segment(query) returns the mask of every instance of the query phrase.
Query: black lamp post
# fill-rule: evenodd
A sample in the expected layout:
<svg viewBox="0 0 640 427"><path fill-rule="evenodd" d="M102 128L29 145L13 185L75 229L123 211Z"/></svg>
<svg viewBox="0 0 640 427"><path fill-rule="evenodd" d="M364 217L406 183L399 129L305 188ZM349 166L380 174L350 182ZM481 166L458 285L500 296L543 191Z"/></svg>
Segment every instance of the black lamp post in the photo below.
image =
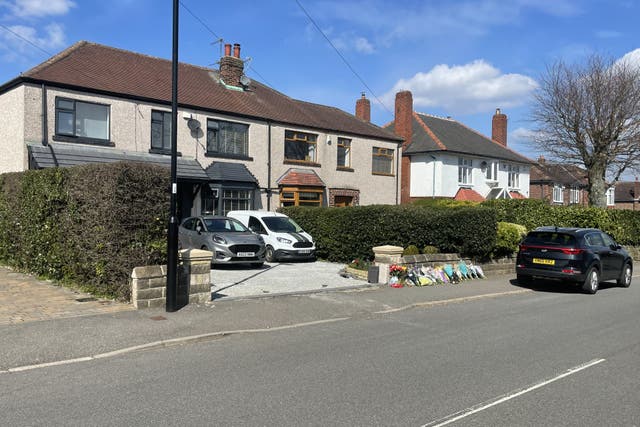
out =
<svg viewBox="0 0 640 427"><path fill-rule="evenodd" d="M167 271L166 300L166 312L173 312L177 310L177 257L178 235L177 210L177 127L178 59L178 22L179 0L173 0L173 36L172 59L172 114L171 137L171 163L170 214L167 243L168 260Z"/></svg>

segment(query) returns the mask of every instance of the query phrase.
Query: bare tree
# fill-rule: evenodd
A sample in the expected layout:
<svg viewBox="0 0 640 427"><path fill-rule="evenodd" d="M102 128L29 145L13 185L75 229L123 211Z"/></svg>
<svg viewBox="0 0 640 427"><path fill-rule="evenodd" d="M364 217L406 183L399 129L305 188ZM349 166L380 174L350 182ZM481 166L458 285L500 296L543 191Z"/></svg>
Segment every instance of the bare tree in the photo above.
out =
<svg viewBox="0 0 640 427"><path fill-rule="evenodd" d="M570 66L561 61L547 68L536 91L532 117L538 127L537 147L552 159L565 163L584 167L588 174L589 206L606 207L606 193L609 183L617 181L625 170L640 170L640 68L628 62L615 61L596 54L589 57L584 64Z"/></svg>

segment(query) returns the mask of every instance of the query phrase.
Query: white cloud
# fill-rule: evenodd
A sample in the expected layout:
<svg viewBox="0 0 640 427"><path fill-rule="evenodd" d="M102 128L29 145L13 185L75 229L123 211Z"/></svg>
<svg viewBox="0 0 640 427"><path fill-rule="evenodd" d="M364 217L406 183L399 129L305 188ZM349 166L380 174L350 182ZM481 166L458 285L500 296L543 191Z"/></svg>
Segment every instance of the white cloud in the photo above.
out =
<svg viewBox="0 0 640 427"><path fill-rule="evenodd" d="M374 52L374 50L373 46L366 38L362 37L357 37L354 41L354 45L356 50L361 53L370 54Z"/></svg>
<svg viewBox="0 0 640 427"><path fill-rule="evenodd" d="M625 54L622 58L620 58L617 62L621 63L623 62L627 64L632 66L639 67L640 69L640 48L639 48Z"/></svg>
<svg viewBox="0 0 640 427"><path fill-rule="evenodd" d="M450 66L445 64L437 65L427 72L419 72L410 78L399 80L388 93L383 96L385 104L393 105L396 92L403 90L409 90L413 93L414 107L439 108L455 114L466 114L490 111L497 107L506 108L521 105L527 102L530 94L537 86L535 80L527 76L519 74L503 74L496 68L481 59L464 65Z"/></svg>
<svg viewBox="0 0 640 427"><path fill-rule="evenodd" d="M55 15L64 15L68 13L71 8L75 7L75 3L70 0L16 0L12 3L9 3L8 6L14 16L19 17L41 17Z"/></svg>
<svg viewBox="0 0 640 427"><path fill-rule="evenodd" d="M34 45L41 49L45 50L57 49L67 44L63 27L59 24L53 23L44 27L41 34L38 34L38 29L28 26L20 25L16 25L8 27L12 33L4 32L0 32L0 38L3 42L0 47L8 52L8 57L5 53L5 59L9 59L16 60L15 53L26 54L34 51Z"/></svg>

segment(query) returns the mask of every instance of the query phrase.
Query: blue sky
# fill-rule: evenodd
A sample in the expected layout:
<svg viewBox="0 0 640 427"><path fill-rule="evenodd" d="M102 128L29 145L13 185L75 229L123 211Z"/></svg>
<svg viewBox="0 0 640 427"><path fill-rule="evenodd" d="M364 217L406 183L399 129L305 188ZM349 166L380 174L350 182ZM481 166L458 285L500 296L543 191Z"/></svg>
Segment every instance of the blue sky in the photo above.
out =
<svg viewBox="0 0 640 427"><path fill-rule="evenodd" d="M509 117L509 147L534 159L538 156L527 138L534 124L529 121L531 94L546 66L559 59L575 64L594 51L617 59L625 57L640 61L640 2L632 0L494 0L462 1L304 0L222 1L181 0L179 61L216 68L223 47L216 40L241 44L241 58L249 58L247 75L293 98L338 107L353 114L356 101L364 90L372 102L372 121L380 126L393 119L395 91L407 89L413 91L415 111L442 116L449 116L490 137L492 115L498 107ZM164 58L171 59L172 27L172 0L113 0L107 1L57 0L0 0L0 82L4 83L79 40L86 40Z"/></svg>

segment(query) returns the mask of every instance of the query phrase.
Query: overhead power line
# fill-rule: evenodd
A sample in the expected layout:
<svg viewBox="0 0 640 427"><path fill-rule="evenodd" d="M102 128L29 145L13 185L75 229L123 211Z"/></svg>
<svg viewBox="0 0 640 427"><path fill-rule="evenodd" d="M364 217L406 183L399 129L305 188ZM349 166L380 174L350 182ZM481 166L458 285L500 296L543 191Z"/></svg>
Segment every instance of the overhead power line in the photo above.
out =
<svg viewBox="0 0 640 427"><path fill-rule="evenodd" d="M364 80L356 71L342 54L318 25L303 6L299 0L295 0L298 5L303 12L309 20L332 47L338 55L351 71L360 81L367 89L376 100L389 114L394 115L379 98L378 98L373 91L367 84Z"/></svg>

